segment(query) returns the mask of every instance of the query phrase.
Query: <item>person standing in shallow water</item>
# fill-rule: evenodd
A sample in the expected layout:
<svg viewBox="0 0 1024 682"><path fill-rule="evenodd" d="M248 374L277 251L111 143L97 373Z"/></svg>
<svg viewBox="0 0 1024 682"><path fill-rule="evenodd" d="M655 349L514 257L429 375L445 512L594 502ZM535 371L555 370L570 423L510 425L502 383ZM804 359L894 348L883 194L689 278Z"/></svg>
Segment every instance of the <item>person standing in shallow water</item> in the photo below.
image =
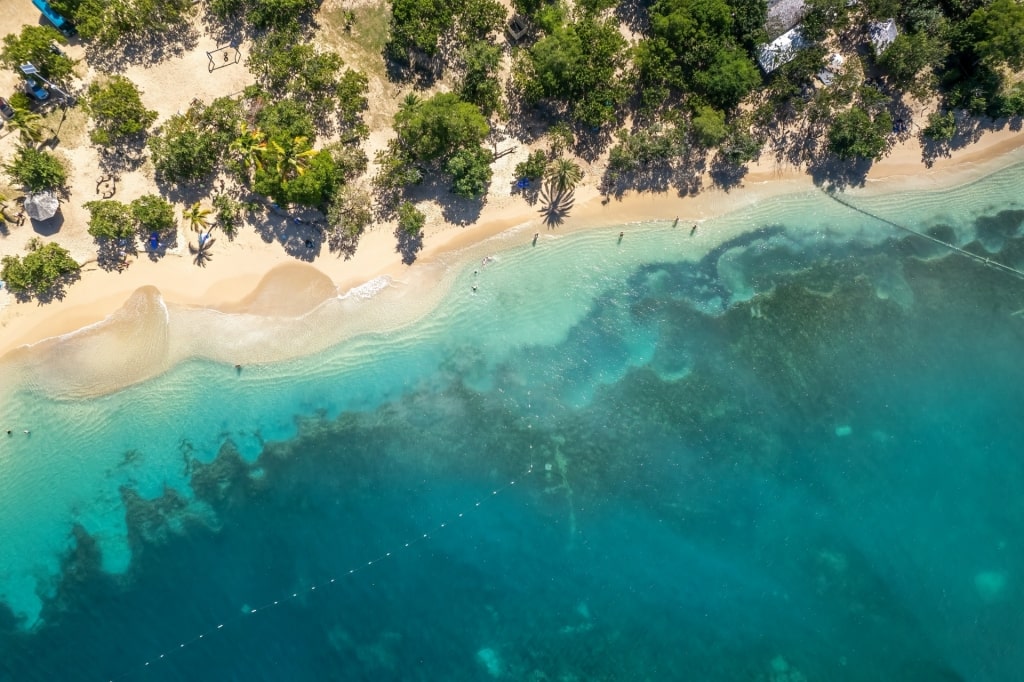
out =
<svg viewBox="0 0 1024 682"><path fill-rule="evenodd" d="M693 237L697 229L698 225L695 223L692 227L690 232L690 236Z"/></svg>

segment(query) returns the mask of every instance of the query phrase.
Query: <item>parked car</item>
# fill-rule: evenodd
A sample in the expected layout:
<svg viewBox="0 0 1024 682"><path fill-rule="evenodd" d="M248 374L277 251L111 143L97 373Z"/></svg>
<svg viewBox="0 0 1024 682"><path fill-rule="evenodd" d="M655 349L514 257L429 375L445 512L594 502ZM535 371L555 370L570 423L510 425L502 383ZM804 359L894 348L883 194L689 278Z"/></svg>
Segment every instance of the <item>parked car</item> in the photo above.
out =
<svg viewBox="0 0 1024 682"><path fill-rule="evenodd" d="M49 43L49 48L52 53L59 56L67 57L66 53L55 40Z"/></svg>
<svg viewBox="0 0 1024 682"><path fill-rule="evenodd" d="M0 97L0 113L3 117L10 118L14 116L14 111L8 101L4 98Z"/></svg>
<svg viewBox="0 0 1024 682"><path fill-rule="evenodd" d="M24 87L26 94L38 101L44 101L48 99L49 93L47 89L42 85L31 79L27 79L24 83Z"/></svg>

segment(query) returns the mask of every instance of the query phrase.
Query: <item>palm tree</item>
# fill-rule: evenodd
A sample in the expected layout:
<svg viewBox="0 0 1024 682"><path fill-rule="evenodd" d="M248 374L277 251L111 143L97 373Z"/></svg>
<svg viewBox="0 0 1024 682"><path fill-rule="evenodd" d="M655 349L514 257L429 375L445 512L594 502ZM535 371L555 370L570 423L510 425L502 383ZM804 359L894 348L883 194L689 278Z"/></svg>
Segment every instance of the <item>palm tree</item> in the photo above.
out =
<svg viewBox="0 0 1024 682"><path fill-rule="evenodd" d="M294 138L292 144L286 149L273 140L269 140L269 145L277 157L276 169L282 180L287 180L296 175L300 176L304 174L308 165L308 160L319 152L311 148L301 152L297 150L307 145L307 138L300 136Z"/></svg>
<svg viewBox="0 0 1024 682"><path fill-rule="evenodd" d="M208 216L213 212L209 209L203 208L198 201L187 209L183 210L183 219L189 223L190 229L197 232L202 232L203 228L207 227L209 224Z"/></svg>
<svg viewBox="0 0 1024 682"><path fill-rule="evenodd" d="M266 153L268 146L263 132L257 128L249 128L246 123L242 121L239 125L239 137L230 143L229 150L236 155L247 169L251 168L262 169L262 156Z"/></svg>
<svg viewBox="0 0 1024 682"><path fill-rule="evenodd" d="M421 103L420 97L414 92L410 92L405 96L400 104L400 110L407 110L415 108Z"/></svg>
<svg viewBox="0 0 1024 682"><path fill-rule="evenodd" d="M13 117L10 119L9 123L13 129L18 131L24 144L33 144L41 142L43 138L43 133L42 116L33 112L19 108L15 108Z"/></svg>
<svg viewBox="0 0 1024 682"><path fill-rule="evenodd" d="M545 170L545 178L551 187L555 189L556 193L560 195L566 192L571 192L582 178L583 174L582 170L578 164L568 159L562 158L558 158L550 163Z"/></svg>

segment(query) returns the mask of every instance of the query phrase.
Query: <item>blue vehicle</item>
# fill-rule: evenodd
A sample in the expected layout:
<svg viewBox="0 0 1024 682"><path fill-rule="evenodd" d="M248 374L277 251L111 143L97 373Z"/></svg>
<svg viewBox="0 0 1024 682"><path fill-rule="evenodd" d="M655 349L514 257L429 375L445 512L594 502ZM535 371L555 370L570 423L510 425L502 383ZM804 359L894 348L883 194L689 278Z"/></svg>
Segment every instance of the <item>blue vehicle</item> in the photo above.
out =
<svg viewBox="0 0 1024 682"><path fill-rule="evenodd" d="M24 87L26 94L38 101L44 101L48 99L50 93L46 88L38 83L33 79L29 78L24 81Z"/></svg>
<svg viewBox="0 0 1024 682"><path fill-rule="evenodd" d="M65 36L69 36L74 35L75 31L74 27L66 18L54 11L46 0L32 0L33 4L54 27Z"/></svg>

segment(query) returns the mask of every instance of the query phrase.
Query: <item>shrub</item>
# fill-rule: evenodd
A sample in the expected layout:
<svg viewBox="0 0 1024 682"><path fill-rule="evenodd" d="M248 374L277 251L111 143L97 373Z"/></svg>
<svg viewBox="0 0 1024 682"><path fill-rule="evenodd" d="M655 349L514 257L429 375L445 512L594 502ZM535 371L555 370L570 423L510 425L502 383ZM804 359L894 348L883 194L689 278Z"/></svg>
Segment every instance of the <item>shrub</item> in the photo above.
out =
<svg viewBox="0 0 1024 682"><path fill-rule="evenodd" d="M69 252L55 243L42 244L38 239L33 239L29 245L29 253L22 258L13 255L5 256L0 263L0 277L11 291L18 293L38 292L43 293L50 291L64 276L76 272L80 269L80 265L72 259Z"/></svg>
<svg viewBox="0 0 1024 682"><path fill-rule="evenodd" d="M20 147L11 163L5 164L4 169L13 180L24 187L27 192L35 192L60 189L65 186L67 178L67 171L62 162L53 154L30 147Z"/></svg>
<svg viewBox="0 0 1024 682"><path fill-rule="evenodd" d="M87 202L83 205L90 213L88 232L94 239L101 240L126 239L133 237L135 233L135 223L130 206L119 201L113 200L99 200Z"/></svg>
<svg viewBox="0 0 1024 682"><path fill-rule="evenodd" d="M403 233L412 237L416 237L421 233L425 223L425 215L420 211L409 201L402 201L397 208L398 222L398 229Z"/></svg>
<svg viewBox="0 0 1024 682"><path fill-rule="evenodd" d="M161 197L153 194L146 194L132 201L130 205L130 211L133 219L139 231L145 236L154 231L163 234L176 230L177 225L176 216L172 205Z"/></svg>
<svg viewBox="0 0 1024 682"><path fill-rule="evenodd" d="M116 144L126 139L144 132L156 119L157 111L145 109L141 101L139 90L127 77L116 75L103 82L93 82L89 87L83 102L83 106L93 119L95 127L90 133L90 138L95 144L106 145Z"/></svg>

